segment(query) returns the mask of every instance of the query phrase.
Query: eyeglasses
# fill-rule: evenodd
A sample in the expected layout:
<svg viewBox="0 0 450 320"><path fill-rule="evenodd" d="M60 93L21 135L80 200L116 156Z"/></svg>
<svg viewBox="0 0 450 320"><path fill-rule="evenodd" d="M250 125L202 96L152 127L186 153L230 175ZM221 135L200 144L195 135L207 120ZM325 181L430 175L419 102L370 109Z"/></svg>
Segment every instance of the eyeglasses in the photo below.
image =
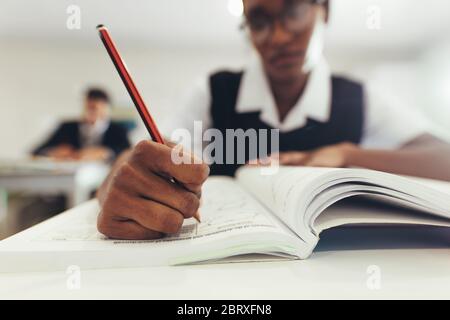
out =
<svg viewBox="0 0 450 320"><path fill-rule="evenodd" d="M285 30L292 33L297 34L303 31L309 23L314 6L324 4L327 0L289 0L286 4L281 13L276 16L270 15L264 10L260 8L256 8L247 15L246 20L242 25L241 29L248 27L255 42L262 44L268 41L272 35L274 28L275 21L279 20Z"/></svg>

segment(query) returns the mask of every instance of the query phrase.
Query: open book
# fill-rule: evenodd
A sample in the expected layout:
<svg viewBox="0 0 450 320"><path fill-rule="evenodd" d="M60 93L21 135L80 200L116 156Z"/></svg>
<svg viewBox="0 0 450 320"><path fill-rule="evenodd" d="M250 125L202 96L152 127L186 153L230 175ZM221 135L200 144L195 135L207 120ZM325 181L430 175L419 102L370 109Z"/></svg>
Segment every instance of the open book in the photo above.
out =
<svg viewBox="0 0 450 320"><path fill-rule="evenodd" d="M173 265L221 261L227 258L231 260L254 259L253 254L290 259L305 259L311 255L323 230L343 225L372 224L397 224L430 225L450 227L450 185L432 181L406 178L384 173L360 169L332 169L281 167L275 175L262 175L260 168L241 168L235 179L224 177L212 177L204 184L201 211L202 223L198 224L193 219L186 220L179 234L152 241L120 241L107 239L96 231L96 218L99 208L95 201L70 211L0 243L0 271L65 269L71 264L83 268L137 267L155 265ZM346 200L352 198L365 200L356 203Z"/></svg>

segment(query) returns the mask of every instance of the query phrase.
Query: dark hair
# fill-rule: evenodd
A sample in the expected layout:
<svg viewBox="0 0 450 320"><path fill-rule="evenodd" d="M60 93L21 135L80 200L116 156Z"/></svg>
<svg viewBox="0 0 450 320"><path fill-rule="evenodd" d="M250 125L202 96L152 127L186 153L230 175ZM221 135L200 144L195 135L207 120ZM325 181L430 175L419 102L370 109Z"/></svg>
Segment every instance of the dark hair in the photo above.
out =
<svg viewBox="0 0 450 320"><path fill-rule="evenodd" d="M108 94L104 90L97 88L89 88L86 92L85 97L86 95L86 99L91 100L99 100L104 101L108 103L110 103L110 99Z"/></svg>

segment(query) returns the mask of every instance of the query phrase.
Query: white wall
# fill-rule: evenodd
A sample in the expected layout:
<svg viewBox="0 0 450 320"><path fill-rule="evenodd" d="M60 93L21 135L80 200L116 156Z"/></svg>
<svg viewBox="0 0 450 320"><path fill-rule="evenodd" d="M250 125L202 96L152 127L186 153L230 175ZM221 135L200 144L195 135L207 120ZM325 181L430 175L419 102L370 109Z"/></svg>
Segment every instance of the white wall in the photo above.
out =
<svg viewBox="0 0 450 320"><path fill-rule="evenodd" d="M82 91L89 85L100 85L110 91L116 104L123 106L131 106L131 102L116 72L101 46L83 47L61 47L53 42L44 44L16 42L2 42L0 48L0 158L20 157L24 155L53 128L58 119L77 116L80 112ZM438 45L421 55L398 56L388 55L353 55L333 53L327 53L333 69L362 79L374 81L387 90L395 93L413 108L423 109L429 117L450 129L450 46ZM200 49L196 50L179 48L137 49L128 48L123 54L139 88L157 119L168 112L178 98L195 79L214 69L227 66L237 68L245 64L251 50L247 48L235 49Z"/></svg>
<svg viewBox="0 0 450 320"><path fill-rule="evenodd" d="M450 41L444 43L440 43L434 46L433 46L422 55L420 61L420 72L421 90L427 95L422 95L423 100L421 102L422 106L433 119L439 124L446 128L450 133Z"/></svg>
<svg viewBox="0 0 450 320"><path fill-rule="evenodd" d="M131 101L106 52L100 47L87 48L71 47L62 48L58 46L16 43L1 44L0 75L0 157L17 157L23 155L55 125L57 119L77 116L81 110L83 92L88 85L100 85L112 93L116 105L131 106ZM138 87L152 111L159 118L162 110L166 113L179 95L189 86L191 82L214 68L224 66L233 66L238 67L244 64L245 54L222 50L209 52L204 50L198 52L182 50L172 49L136 50L123 50L123 55Z"/></svg>

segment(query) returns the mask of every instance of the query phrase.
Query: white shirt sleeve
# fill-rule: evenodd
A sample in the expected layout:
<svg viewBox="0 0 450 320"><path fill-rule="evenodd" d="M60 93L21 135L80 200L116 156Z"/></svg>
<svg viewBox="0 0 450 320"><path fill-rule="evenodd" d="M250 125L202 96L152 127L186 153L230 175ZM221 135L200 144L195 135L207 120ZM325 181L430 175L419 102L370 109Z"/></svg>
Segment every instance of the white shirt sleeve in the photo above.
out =
<svg viewBox="0 0 450 320"><path fill-rule="evenodd" d="M164 136L177 143L181 143L183 147L194 152L198 156L202 155L197 153L202 151L203 143L203 132L211 126L212 122L210 112L211 97L208 80L208 76L196 81L193 86L183 98L170 116L162 120L161 125L161 131ZM187 133L191 138L188 140L183 138L180 142L180 136L185 136Z"/></svg>
<svg viewBox="0 0 450 320"><path fill-rule="evenodd" d="M366 86L366 106L364 118L363 136L361 146L366 149L383 149L392 150L397 149L423 134L432 132L432 125L421 113L412 107L408 107L404 105L394 97L390 97L384 94L378 89L371 86Z"/></svg>

